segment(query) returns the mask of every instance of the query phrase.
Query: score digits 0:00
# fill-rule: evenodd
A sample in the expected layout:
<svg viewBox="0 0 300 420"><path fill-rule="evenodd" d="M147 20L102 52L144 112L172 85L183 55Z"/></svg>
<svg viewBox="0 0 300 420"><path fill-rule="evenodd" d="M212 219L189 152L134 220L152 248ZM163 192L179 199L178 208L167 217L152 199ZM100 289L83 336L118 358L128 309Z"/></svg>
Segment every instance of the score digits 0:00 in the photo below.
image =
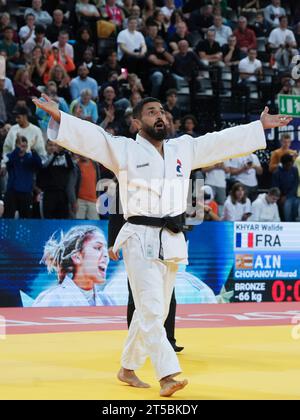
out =
<svg viewBox="0 0 300 420"><path fill-rule="evenodd" d="M282 280L278 280L273 282L272 289L272 298L274 302L285 302L283 301L291 302L293 301L300 302L300 280L297 280L291 284L291 282L286 282Z"/></svg>

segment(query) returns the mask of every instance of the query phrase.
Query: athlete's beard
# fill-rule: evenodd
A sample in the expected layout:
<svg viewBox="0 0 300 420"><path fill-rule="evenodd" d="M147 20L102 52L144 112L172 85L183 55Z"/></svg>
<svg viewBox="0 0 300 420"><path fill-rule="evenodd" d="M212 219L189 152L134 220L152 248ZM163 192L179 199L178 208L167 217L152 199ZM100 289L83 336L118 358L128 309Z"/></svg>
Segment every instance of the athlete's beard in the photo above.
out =
<svg viewBox="0 0 300 420"><path fill-rule="evenodd" d="M166 138L167 134L167 129L165 125L164 123L164 127L160 129L155 128L155 126L152 126L154 127L144 124L143 125L142 130L152 139L158 141L162 141Z"/></svg>

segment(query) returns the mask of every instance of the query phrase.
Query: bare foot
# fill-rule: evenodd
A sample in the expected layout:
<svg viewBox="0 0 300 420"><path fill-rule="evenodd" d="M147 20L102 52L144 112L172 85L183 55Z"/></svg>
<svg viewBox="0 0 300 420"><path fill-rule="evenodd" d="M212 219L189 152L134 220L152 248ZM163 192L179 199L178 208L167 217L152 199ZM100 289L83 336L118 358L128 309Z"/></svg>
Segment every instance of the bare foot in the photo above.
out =
<svg viewBox="0 0 300 420"><path fill-rule="evenodd" d="M175 380L171 377L164 379L160 381L161 388L160 392L160 396L165 397L169 397L173 395L176 392L182 389L188 384L188 380L178 381Z"/></svg>
<svg viewBox="0 0 300 420"><path fill-rule="evenodd" d="M117 378L122 382L124 382L130 385L131 386L139 388L150 388L150 385L141 381L136 375L134 371L123 368L121 368L117 375Z"/></svg>

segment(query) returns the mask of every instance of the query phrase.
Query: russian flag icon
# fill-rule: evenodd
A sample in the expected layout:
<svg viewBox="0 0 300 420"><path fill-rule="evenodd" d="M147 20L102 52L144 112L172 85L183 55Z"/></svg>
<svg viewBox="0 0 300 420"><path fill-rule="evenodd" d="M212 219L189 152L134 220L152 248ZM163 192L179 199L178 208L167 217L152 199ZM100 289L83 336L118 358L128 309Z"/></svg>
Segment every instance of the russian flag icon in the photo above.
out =
<svg viewBox="0 0 300 420"><path fill-rule="evenodd" d="M236 248L253 248L254 246L254 234L252 233L236 233Z"/></svg>

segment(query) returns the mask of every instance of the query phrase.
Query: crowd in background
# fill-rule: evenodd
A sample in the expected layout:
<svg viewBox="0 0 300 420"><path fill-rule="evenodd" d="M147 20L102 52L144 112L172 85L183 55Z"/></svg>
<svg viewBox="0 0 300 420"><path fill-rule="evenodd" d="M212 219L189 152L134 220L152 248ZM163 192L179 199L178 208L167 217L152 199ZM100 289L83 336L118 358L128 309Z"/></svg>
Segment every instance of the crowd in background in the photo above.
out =
<svg viewBox="0 0 300 420"><path fill-rule="evenodd" d="M300 44L300 5L293 1L267 0L240 1L220 0L84 0L76 1L60 0L48 2L1 0L0 5L0 154L1 159L0 180L0 217L97 219L107 199L107 188L99 189L99 181L113 178L113 174L98 163L70 153L47 139L48 114L33 105L32 98L45 93L58 104L60 110L99 125L113 135L135 138L137 133L132 117L132 109L144 96L154 96L161 100L167 112L169 138L187 134L196 137L211 129L218 129L235 118L233 111L227 118L221 106L228 104L234 111L234 104L252 106L254 115L266 103L276 112L276 97L279 92L300 95L300 78L293 77L298 64ZM300 159L290 133L277 134L279 139L269 143L266 150L195 171L191 174L191 180L204 179L204 219L211 220L300 221ZM207 108L211 98L213 107L220 112L208 113ZM249 117L249 109L239 118L243 121Z"/></svg>

